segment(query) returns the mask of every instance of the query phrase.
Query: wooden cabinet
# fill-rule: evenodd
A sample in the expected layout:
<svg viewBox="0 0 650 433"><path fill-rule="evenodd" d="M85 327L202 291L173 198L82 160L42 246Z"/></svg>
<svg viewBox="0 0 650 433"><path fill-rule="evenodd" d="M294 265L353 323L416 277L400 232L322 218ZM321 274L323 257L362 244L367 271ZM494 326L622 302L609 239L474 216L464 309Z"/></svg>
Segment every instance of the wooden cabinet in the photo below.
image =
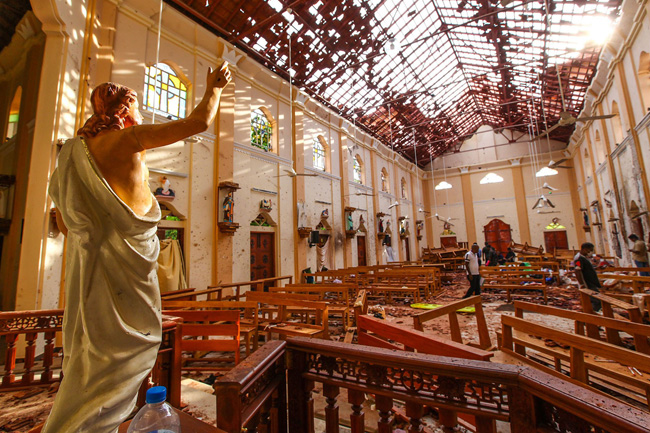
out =
<svg viewBox="0 0 650 433"><path fill-rule="evenodd" d="M511 234L511 229L510 225L499 219L494 219L484 226L485 240L488 243L498 251L505 254L512 241Z"/></svg>

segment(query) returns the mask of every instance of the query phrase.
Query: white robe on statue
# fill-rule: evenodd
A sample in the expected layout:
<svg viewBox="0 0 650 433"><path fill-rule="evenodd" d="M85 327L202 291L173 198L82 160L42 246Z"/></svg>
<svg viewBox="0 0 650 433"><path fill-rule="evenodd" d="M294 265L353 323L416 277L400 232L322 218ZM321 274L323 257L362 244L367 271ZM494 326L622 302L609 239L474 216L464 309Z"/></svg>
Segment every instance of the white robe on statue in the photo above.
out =
<svg viewBox="0 0 650 433"><path fill-rule="evenodd" d="M65 281L65 309L63 325L64 376L51 413L44 428L43 433L116 432L119 425L133 410L140 385L154 365L161 340L160 296L155 268L160 246L155 232L161 215L156 199L146 216L139 217L115 194L97 168L82 138L78 137L65 142L59 156L57 169L53 173L49 192L61 213L68 230Z"/></svg>

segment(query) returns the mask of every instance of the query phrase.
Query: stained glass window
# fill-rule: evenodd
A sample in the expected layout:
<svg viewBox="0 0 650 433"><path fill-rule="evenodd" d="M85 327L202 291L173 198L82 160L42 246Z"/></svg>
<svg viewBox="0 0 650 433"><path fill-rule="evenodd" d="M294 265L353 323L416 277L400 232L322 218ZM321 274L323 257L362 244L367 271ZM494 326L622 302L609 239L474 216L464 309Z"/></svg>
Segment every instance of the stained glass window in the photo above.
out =
<svg viewBox="0 0 650 433"><path fill-rule="evenodd" d="M358 183L362 184L361 164L360 164L358 156L353 157L353 180Z"/></svg>
<svg viewBox="0 0 650 433"><path fill-rule="evenodd" d="M144 106L162 115L171 119L177 119L186 117L187 95L187 87L168 64L163 63L159 63L149 67L146 67L144 93Z"/></svg>
<svg viewBox="0 0 650 433"><path fill-rule="evenodd" d="M315 138L313 146L313 167L325 171L325 166L326 158L324 146L323 146L318 138Z"/></svg>
<svg viewBox="0 0 650 433"><path fill-rule="evenodd" d="M260 148L267 152L272 150L271 137L272 139L272 127L269 120L262 110L258 108L252 111L251 116L251 144L256 147Z"/></svg>

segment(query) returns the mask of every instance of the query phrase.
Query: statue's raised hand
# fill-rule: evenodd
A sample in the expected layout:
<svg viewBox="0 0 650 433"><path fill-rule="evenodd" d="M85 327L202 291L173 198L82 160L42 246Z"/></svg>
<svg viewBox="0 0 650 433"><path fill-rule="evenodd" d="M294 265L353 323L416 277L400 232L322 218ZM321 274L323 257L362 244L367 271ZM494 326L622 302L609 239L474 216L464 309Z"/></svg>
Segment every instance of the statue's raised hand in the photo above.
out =
<svg viewBox="0 0 650 433"><path fill-rule="evenodd" d="M224 61L222 65L218 69L214 70L211 68L208 69L207 80L207 89L219 88L223 88L230 82L232 78L228 63L227 61Z"/></svg>

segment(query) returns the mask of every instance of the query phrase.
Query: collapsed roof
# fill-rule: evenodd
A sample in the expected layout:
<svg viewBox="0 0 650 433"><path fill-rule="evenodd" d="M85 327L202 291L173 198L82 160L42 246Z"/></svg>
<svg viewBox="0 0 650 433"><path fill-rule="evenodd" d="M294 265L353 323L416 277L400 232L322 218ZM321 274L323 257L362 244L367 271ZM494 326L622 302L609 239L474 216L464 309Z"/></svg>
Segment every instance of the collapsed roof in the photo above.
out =
<svg viewBox="0 0 650 433"><path fill-rule="evenodd" d="M511 129L517 134L536 135L558 122L562 110L576 117L583 107L585 93L594 75L602 44L613 27L620 11L621 0L533 1L491 0L363 0L165 0L195 20L218 34L276 73L288 79L290 69L296 86L377 137L386 145L421 166L445 152L458 150L463 140L485 124L498 130ZM556 128L550 135L552 139L568 142L575 125Z"/></svg>

